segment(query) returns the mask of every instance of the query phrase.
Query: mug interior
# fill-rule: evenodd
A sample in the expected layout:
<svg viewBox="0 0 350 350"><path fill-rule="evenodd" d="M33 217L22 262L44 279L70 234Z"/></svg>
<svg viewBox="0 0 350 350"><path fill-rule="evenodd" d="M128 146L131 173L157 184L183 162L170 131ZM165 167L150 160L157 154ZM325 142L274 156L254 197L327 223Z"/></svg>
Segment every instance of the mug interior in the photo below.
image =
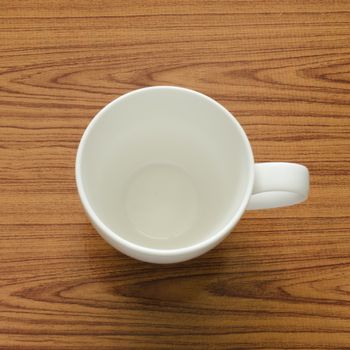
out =
<svg viewBox="0 0 350 350"><path fill-rule="evenodd" d="M229 112L216 102L204 95L190 90L174 87L154 87L134 91L115 100L98 113L85 132L80 147L80 175L83 190L89 205L97 216L109 229L122 238L139 246L156 249L177 249L192 246L209 238L228 225L237 212L245 206L251 191L253 161L250 147L242 128Z"/></svg>

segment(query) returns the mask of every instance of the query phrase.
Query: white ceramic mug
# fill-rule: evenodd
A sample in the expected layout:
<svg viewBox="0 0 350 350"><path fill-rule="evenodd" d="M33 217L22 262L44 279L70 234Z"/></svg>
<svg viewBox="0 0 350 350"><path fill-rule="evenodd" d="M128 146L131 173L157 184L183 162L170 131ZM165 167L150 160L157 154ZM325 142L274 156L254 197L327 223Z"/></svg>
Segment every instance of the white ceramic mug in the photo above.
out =
<svg viewBox="0 0 350 350"><path fill-rule="evenodd" d="M181 87L159 86L136 90L117 98L101 110L92 120L81 139L76 160L76 178L78 190L83 206L94 227L105 240L122 252L139 260L155 263L172 263L184 261L199 256L215 246L226 237L237 223L246 209L263 209L291 205L304 201L308 196L309 178L307 167L292 163L266 163L254 164L252 149L244 131L236 119L221 105L212 99L200 93Z"/></svg>

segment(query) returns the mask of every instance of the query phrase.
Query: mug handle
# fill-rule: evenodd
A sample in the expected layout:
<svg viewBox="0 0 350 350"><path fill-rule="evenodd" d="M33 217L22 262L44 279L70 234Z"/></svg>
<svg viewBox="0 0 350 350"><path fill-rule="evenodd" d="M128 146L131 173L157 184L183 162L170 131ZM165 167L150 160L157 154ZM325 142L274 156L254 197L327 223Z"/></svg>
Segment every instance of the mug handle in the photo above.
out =
<svg viewBox="0 0 350 350"><path fill-rule="evenodd" d="M309 172L307 168L301 164L280 162L270 162L266 163L259 163L255 164L255 178L253 188L252 195L248 202L247 210L265 209L281 207L293 205L304 201L308 197L309 187Z"/></svg>

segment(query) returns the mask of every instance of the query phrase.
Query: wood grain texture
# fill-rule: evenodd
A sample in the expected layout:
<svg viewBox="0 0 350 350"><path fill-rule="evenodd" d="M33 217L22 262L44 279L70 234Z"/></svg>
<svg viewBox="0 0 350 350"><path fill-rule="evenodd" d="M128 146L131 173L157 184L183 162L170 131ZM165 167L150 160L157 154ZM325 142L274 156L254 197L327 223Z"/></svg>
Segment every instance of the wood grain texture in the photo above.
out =
<svg viewBox="0 0 350 350"><path fill-rule="evenodd" d="M350 1L271 0L267 1L101 1L38 1L0 0L0 349L219 349L350 349ZM84 214L75 189L74 170L75 153L84 128L100 108L119 95L136 88L162 84L186 86L212 96L234 113L247 132L253 146L256 161L291 161L305 163L311 171L311 191L309 201L299 206L247 213L228 239L211 252L195 260L177 265L159 266L134 261L111 248L97 235Z"/></svg>

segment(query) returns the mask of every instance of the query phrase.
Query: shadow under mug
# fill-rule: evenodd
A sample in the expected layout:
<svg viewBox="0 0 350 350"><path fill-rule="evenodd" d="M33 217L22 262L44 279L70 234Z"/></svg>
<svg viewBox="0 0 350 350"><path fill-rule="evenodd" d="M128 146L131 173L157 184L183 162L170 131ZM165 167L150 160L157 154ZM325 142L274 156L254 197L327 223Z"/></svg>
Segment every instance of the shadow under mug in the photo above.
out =
<svg viewBox="0 0 350 350"><path fill-rule="evenodd" d="M309 186L309 175L306 166L292 163L266 163L254 164L253 154L248 138L237 120L221 105L209 97L195 91L179 87L157 86L132 91L112 101L95 116L83 134L77 153L76 164L76 182L82 204L92 224L103 238L115 248L132 257L143 261L155 263L175 263L196 257L210 250L226 237L237 223L246 209L264 209L292 205L303 201L307 198Z"/></svg>

